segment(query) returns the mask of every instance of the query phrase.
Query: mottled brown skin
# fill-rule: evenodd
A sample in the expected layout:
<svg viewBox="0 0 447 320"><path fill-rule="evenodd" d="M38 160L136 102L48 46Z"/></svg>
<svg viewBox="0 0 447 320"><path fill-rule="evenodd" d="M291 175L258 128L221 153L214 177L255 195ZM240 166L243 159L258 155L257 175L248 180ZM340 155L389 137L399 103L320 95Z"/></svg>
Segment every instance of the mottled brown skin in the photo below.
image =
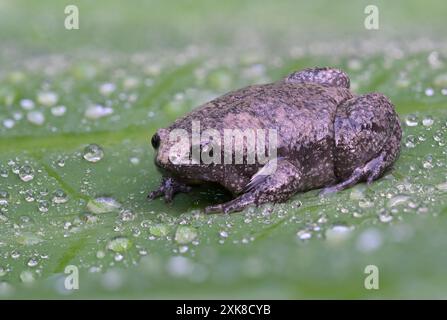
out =
<svg viewBox="0 0 447 320"><path fill-rule="evenodd" d="M268 202L284 202L296 193L324 187L323 194L342 190L361 181L373 182L392 166L400 151L401 129L398 117L391 102L381 93L373 93L357 96L349 90L350 80L342 70L328 68L314 68L295 72L280 81L271 84L255 85L231 92L207 103L175 122L166 129L159 129L152 139L152 143L157 152L155 163L164 176L160 187L148 195L151 200L161 195L169 202L176 192L187 192L193 184L211 182L218 183L230 191L235 198L229 202L207 207L206 212L227 212L239 211L250 205L257 205ZM167 157L172 144L168 138L171 129L182 128L191 131L191 122L200 120L201 129L214 128L223 134L223 129L247 128L276 129L278 133L277 170L269 175L255 174L262 169L262 164L221 164L173 165Z"/></svg>

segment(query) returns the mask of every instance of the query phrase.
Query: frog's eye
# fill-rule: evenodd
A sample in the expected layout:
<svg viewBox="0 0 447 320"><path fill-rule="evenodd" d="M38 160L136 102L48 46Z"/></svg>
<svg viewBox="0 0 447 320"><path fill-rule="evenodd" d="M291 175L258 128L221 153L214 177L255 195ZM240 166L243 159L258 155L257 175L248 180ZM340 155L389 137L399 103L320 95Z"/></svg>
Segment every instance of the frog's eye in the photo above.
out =
<svg viewBox="0 0 447 320"><path fill-rule="evenodd" d="M151 141L151 143L154 149L158 149L160 145L160 135L159 137L158 133L156 133L152 136Z"/></svg>

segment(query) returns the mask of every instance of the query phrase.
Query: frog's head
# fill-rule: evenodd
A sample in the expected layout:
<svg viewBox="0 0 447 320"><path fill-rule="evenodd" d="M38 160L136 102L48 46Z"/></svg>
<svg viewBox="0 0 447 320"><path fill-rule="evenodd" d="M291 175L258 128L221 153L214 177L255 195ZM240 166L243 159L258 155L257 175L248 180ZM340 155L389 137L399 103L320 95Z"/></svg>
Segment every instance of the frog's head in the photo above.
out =
<svg viewBox="0 0 447 320"><path fill-rule="evenodd" d="M220 176L221 166L212 160L214 149L212 142L208 139L194 138L187 129L173 128L167 129L160 129L151 137L151 143L156 153L154 160L156 166L161 173L165 176L173 176L186 182L191 183L197 183L203 181L215 181Z"/></svg>

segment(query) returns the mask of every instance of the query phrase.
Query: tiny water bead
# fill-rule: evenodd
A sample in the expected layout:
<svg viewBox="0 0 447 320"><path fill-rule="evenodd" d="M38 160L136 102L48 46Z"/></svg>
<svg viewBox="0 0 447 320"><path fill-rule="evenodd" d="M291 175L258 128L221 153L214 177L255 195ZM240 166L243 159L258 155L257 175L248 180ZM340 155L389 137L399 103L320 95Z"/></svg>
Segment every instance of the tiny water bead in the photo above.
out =
<svg viewBox="0 0 447 320"><path fill-rule="evenodd" d="M86 147L85 148L83 154L83 158L88 161L94 163L100 161L104 156L104 152L103 150L99 145L95 144L90 144Z"/></svg>
<svg viewBox="0 0 447 320"><path fill-rule="evenodd" d="M58 204L66 203L68 201L68 197L66 193L61 189L57 189L53 192L52 197L52 199L53 203Z"/></svg>
<svg viewBox="0 0 447 320"><path fill-rule="evenodd" d="M22 181L27 182L33 180L34 176L34 170L31 166L27 165L22 165L24 166L20 167L18 174L19 174L19 177Z"/></svg>
<svg viewBox="0 0 447 320"><path fill-rule="evenodd" d="M417 116L413 114L409 114L411 115L407 115L405 119L405 122L407 126L412 127L417 126L419 122L417 121L419 121Z"/></svg>
<svg viewBox="0 0 447 320"><path fill-rule="evenodd" d="M433 117L431 116L427 116L423 118L422 122L423 126L429 127L433 125L434 121Z"/></svg>
<svg viewBox="0 0 447 320"><path fill-rule="evenodd" d="M48 212L50 204L49 201L45 200L40 200L38 204L38 209L41 213L45 213Z"/></svg>
<svg viewBox="0 0 447 320"><path fill-rule="evenodd" d="M0 205L7 205L8 203L9 197L10 197L9 193L5 190L0 190Z"/></svg>
<svg viewBox="0 0 447 320"><path fill-rule="evenodd" d="M112 83L105 83L100 86L99 90L102 95L107 96L114 92L116 89L116 85Z"/></svg>
<svg viewBox="0 0 447 320"><path fill-rule="evenodd" d="M15 121L12 119L6 119L4 120L3 121L3 126L8 129L10 129L14 127L15 125Z"/></svg>
<svg viewBox="0 0 447 320"><path fill-rule="evenodd" d="M20 101L20 106L25 110L32 110L35 106L34 101L33 101L29 99L23 99L21 100Z"/></svg>

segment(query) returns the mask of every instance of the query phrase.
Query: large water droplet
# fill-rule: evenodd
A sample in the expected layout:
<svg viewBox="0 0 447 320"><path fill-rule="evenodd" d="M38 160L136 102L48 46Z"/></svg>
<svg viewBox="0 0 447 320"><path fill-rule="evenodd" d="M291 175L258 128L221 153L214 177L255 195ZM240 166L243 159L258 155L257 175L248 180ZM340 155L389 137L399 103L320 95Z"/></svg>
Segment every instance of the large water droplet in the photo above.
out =
<svg viewBox="0 0 447 320"><path fill-rule="evenodd" d="M198 236L197 231L195 228L188 226L179 226L176 231L175 236L175 240L177 243L184 244L190 243L192 241Z"/></svg>
<svg viewBox="0 0 447 320"><path fill-rule="evenodd" d="M10 197L8 192L5 190L0 190L0 205L7 205L8 203L9 197Z"/></svg>
<svg viewBox="0 0 447 320"><path fill-rule="evenodd" d="M121 205L118 201L113 198L109 197L98 197L98 198L91 200L88 201L87 205L87 209L91 212L97 214L106 213L114 211L120 208L122 206Z"/></svg>
<svg viewBox="0 0 447 320"><path fill-rule="evenodd" d="M19 170L19 176L22 181L27 182L33 179L34 177L34 171L32 167L28 165L23 165Z"/></svg>
<svg viewBox="0 0 447 320"><path fill-rule="evenodd" d="M165 224L157 224L149 226L149 230L150 234L151 234L158 237L163 237L168 235L169 233L169 227Z"/></svg>
<svg viewBox="0 0 447 320"><path fill-rule="evenodd" d="M132 243L127 237L119 236L112 239L108 242L106 247L110 250L116 252L121 253L119 252L124 252L131 248L132 244Z"/></svg>
<svg viewBox="0 0 447 320"><path fill-rule="evenodd" d="M95 144L89 144L84 150L83 154L83 158L88 161L94 163L99 161L104 157L104 153L102 149L99 145Z"/></svg>

